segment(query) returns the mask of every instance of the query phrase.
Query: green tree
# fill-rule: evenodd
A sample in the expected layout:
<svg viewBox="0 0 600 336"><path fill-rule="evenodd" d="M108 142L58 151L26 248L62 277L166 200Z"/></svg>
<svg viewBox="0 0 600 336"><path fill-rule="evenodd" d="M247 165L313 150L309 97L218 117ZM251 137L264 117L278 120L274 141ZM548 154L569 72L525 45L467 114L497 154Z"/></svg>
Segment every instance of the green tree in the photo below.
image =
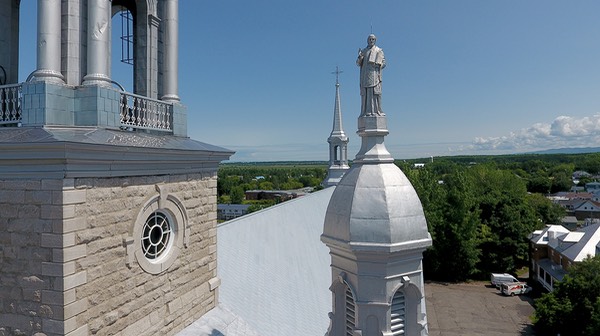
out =
<svg viewBox="0 0 600 336"><path fill-rule="evenodd" d="M248 209L248 213L250 213L258 211L266 208L276 204L277 203L276 201L271 199L266 199L268 200L249 200L244 203L249 204L250 204L249 208Z"/></svg>
<svg viewBox="0 0 600 336"><path fill-rule="evenodd" d="M268 181L263 181L258 184L258 189L263 190L273 190L274 188L273 183Z"/></svg>
<svg viewBox="0 0 600 336"><path fill-rule="evenodd" d="M543 161L539 159L530 159L522 163L522 168L530 174L540 174L540 172L545 172L547 168L548 164L548 162Z"/></svg>
<svg viewBox="0 0 600 336"><path fill-rule="evenodd" d="M561 191L569 191L572 186L574 185L572 181L572 174L568 174L564 172L556 172L551 176L552 182L550 193L555 193Z"/></svg>
<svg viewBox="0 0 600 336"><path fill-rule="evenodd" d="M446 176L442 184L430 169L409 170L409 176L421 200L428 223L428 227L433 239L433 245L424 254L424 267L427 277L447 281L462 281L468 279L475 271L475 266L478 260L479 252L476 245L477 241L478 214L476 198L472 186L463 169L456 166L438 166Z"/></svg>
<svg viewBox="0 0 600 336"><path fill-rule="evenodd" d="M243 201L245 197L244 190L241 188L243 187L235 186L237 187L233 187L230 194L230 200L232 204L242 204Z"/></svg>
<svg viewBox="0 0 600 336"><path fill-rule="evenodd" d="M464 172L458 171L451 175L447 175L442 186L446 190L438 200L443 203L436 206L443 210L442 223L438 223L434 229L436 233L432 253L438 261L437 269L432 270L437 273L436 279L450 281L465 281L476 272L475 267L479 259L479 251L477 247L477 230L479 223L477 204L474 189Z"/></svg>
<svg viewBox="0 0 600 336"><path fill-rule="evenodd" d="M526 265L528 257L528 234L544 225L536 217L535 212L526 199L527 195L526 183L510 171L498 169L487 165L479 165L469 170L475 195L477 195L480 222L479 233L479 247L481 251L480 261L477 267L481 277L487 276L492 272L513 272L519 267Z"/></svg>
<svg viewBox="0 0 600 336"><path fill-rule="evenodd" d="M600 255L592 258L587 258L569 268L569 272L562 281L556 284L553 291L544 295L536 301L536 309L534 317L534 326L541 334L554 335L558 334L565 335L600 335Z"/></svg>
<svg viewBox="0 0 600 336"><path fill-rule="evenodd" d="M546 174L540 175L536 175L530 178L527 182L527 189L529 192L546 194L550 193L553 184L551 179Z"/></svg>
<svg viewBox="0 0 600 336"><path fill-rule="evenodd" d="M231 199L229 195L222 195L218 197L218 203L223 204L229 204L231 203Z"/></svg>
<svg viewBox="0 0 600 336"><path fill-rule="evenodd" d="M433 245L424 254L424 268L426 277L438 280L459 281L474 277L485 278L492 272L513 272L518 268L527 264L528 256L528 234L547 223L556 223L564 211L539 194L529 194L527 190L527 180L522 176L529 177L529 173L520 170L521 175L515 174L515 169L520 169L518 164L510 163L510 169L502 168L496 163L489 163L461 165L444 160L440 160L421 169L411 169L408 164L401 164L420 197L433 241ZM539 170L545 163L535 162L529 168Z"/></svg>
<svg viewBox="0 0 600 336"><path fill-rule="evenodd" d="M293 178L289 178L287 181L281 184L281 189L284 190L290 190L299 189L303 187L303 184L297 180Z"/></svg>
<svg viewBox="0 0 600 336"><path fill-rule="evenodd" d="M319 178L312 176L308 175L304 175L299 178L299 182L302 183L303 187L316 187L320 185L323 180L323 178Z"/></svg>
<svg viewBox="0 0 600 336"><path fill-rule="evenodd" d="M218 179L217 188L218 194L219 196L223 195L227 195L231 193L231 189L235 186L239 184L241 180L239 176L233 175L227 175L225 176L219 176Z"/></svg>
<svg viewBox="0 0 600 336"><path fill-rule="evenodd" d="M576 169L585 171L591 174L596 174L600 172L600 153L594 153L578 157L576 164Z"/></svg>
<svg viewBox="0 0 600 336"><path fill-rule="evenodd" d="M533 209L539 222L543 224L559 224L560 219L566 215L566 210L559 205L554 203L547 198L540 194L529 194L526 198L528 203Z"/></svg>

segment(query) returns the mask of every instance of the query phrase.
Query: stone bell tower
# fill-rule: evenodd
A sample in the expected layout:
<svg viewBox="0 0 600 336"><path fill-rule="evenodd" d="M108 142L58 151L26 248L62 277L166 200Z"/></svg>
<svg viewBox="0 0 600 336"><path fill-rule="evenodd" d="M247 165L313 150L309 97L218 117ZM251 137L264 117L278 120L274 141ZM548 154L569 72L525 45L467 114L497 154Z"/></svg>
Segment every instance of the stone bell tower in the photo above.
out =
<svg viewBox="0 0 600 336"><path fill-rule="evenodd" d="M326 214L323 233L320 239L329 247L331 257L333 309L330 314L331 322L328 336L416 335L427 336L427 324L422 266L422 252L432 243L421 203L414 189L402 171L394 164L394 160L385 147L384 138L388 133L386 115L381 111L377 94L381 92L379 88L363 96L363 104L370 104L358 119L358 134L363 142L351 169L346 173L332 195ZM371 59L376 63L380 59L379 66L375 63L369 65L374 67L374 75L379 76L384 64L383 52L375 57L374 45L372 50L365 48L358 61ZM359 62L360 67L368 66Z"/></svg>
<svg viewBox="0 0 600 336"><path fill-rule="evenodd" d="M344 131L342 125L342 119L339 86L339 76L342 72L336 67L335 75L336 73L336 88L334 108L333 129L328 139L329 147L329 164L327 177L322 184L325 187L333 186L338 184L343 176L349 168L347 154L347 147L349 140Z"/></svg>
<svg viewBox="0 0 600 336"><path fill-rule="evenodd" d="M218 163L234 154L229 150L187 138L186 110L178 97L178 0L37 0L38 19L20 11L20 0L0 0L0 335L172 335L215 307L220 280L216 277L216 192ZM111 79L110 62L111 17L121 10L128 10L133 19L133 74L134 92L125 92ZM37 24L37 65L25 82L18 82L19 19Z"/></svg>

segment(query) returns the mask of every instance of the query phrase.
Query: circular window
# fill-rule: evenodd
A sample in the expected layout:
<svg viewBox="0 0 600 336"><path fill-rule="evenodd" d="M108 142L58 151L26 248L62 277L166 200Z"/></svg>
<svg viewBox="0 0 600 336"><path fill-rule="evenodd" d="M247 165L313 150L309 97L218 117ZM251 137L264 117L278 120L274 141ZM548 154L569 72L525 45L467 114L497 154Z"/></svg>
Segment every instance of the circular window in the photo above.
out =
<svg viewBox="0 0 600 336"><path fill-rule="evenodd" d="M129 266L135 259L144 271L153 274L158 274L168 269L174 262L185 245L185 233L187 229L187 212L182 202L175 196L161 191L159 195L149 198L144 204L133 222L131 235L127 242L127 262Z"/></svg>
<svg viewBox="0 0 600 336"><path fill-rule="evenodd" d="M153 261L159 258L170 246L173 229L168 217L163 213L159 211L154 211L148 218L145 223L143 229L141 242L143 255L148 259Z"/></svg>

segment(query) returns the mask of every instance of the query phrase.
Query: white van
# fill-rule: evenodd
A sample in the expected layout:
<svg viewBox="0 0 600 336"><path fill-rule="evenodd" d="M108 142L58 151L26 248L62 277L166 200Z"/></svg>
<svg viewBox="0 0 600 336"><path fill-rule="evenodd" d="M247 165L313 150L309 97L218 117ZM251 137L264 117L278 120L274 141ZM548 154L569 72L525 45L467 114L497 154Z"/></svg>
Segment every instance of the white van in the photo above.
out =
<svg viewBox="0 0 600 336"><path fill-rule="evenodd" d="M510 274L506 273L501 273L503 274L497 273L492 273L491 276L491 284L496 287L499 288L502 283L517 283L520 281Z"/></svg>
<svg viewBox="0 0 600 336"><path fill-rule="evenodd" d="M507 283L509 282L501 284L501 290L502 294L509 296L511 296L528 293L532 288L525 283L521 282L517 283Z"/></svg>

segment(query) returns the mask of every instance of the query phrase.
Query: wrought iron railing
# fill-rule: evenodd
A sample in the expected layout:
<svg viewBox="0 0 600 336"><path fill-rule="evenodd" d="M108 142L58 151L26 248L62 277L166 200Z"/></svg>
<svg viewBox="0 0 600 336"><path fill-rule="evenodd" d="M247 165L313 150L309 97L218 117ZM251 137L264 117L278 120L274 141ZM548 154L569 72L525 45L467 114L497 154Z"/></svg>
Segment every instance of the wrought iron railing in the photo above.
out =
<svg viewBox="0 0 600 336"><path fill-rule="evenodd" d="M4 85L0 86L0 125L17 124L22 120L21 108L22 106L22 84L11 84L9 85Z"/></svg>
<svg viewBox="0 0 600 336"><path fill-rule="evenodd" d="M171 132L173 123L173 105L162 101L126 92L121 92L120 97L120 122L122 126L129 127L136 129L145 129ZM22 122L23 100L23 82L18 84L0 85L0 126L17 126Z"/></svg>
<svg viewBox="0 0 600 336"><path fill-rule="evenodd" d="M142 96L124 92L121 92L121 103L120 101L121 114L120 119L121 125L132 128L149 129L163 131L172 131L172 104Z"/></svg>

